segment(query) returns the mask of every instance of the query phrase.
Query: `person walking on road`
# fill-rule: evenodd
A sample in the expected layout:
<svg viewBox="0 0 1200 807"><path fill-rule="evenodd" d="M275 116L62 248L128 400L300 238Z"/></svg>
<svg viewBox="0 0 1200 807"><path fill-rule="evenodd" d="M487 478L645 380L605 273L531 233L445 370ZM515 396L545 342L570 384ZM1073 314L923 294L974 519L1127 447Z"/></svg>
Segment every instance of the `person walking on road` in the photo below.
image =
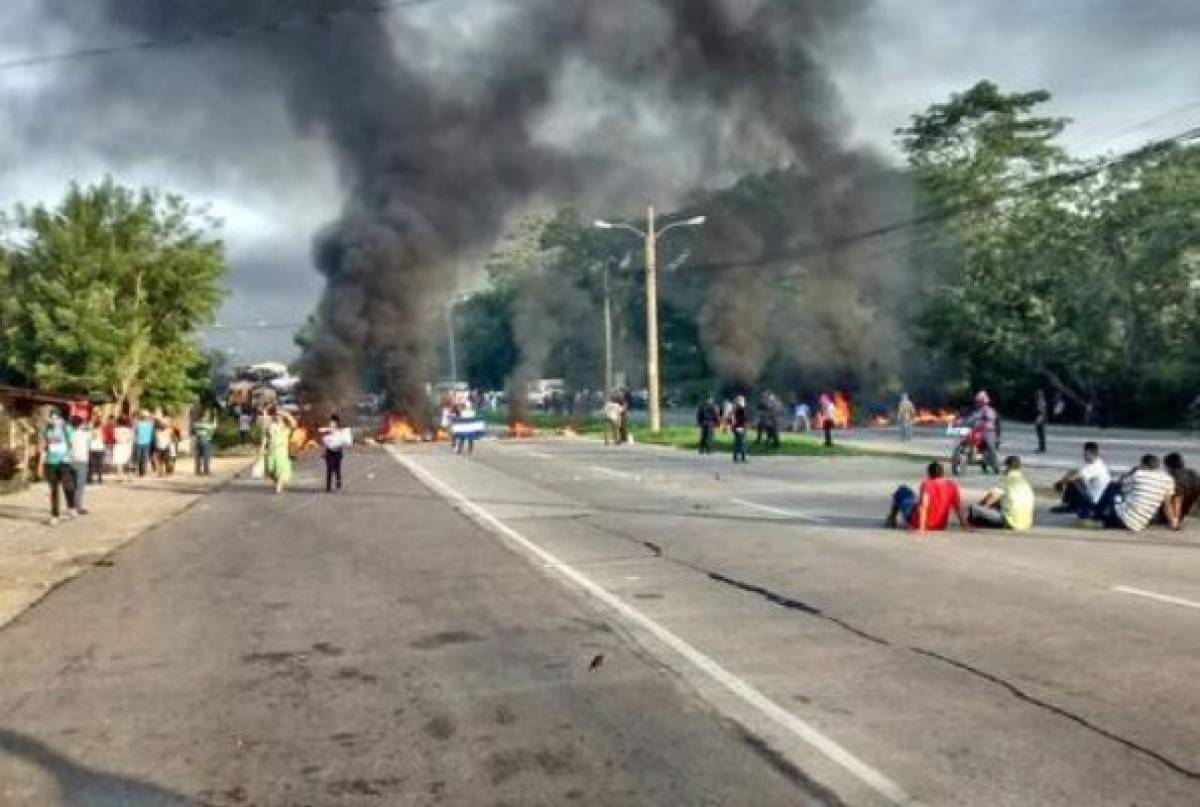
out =
<svg viewBox="0 0 1200 807"><path fill-rule="evenodd" d="M210 411L194 422L192 428L193 436L194 470L195 476L211 476L211 464L214 447L214 439L217 423L215 414Z"/></svg>
<svg viewBox="0 0 1200 807"><path fill-rule="evenodd" d="M273 481L275 493L280 495L291 480L293 472L290 451L291 434L296 425L294 419L287 413L272 409L268 410L266 436L266 472Z"/></svg>
<svg viewBox="0 0 1200 807"><path fill-rule="evenodd" d="M74 432L57 409L53 409L50 414L49 421L43 430L40 442L39 475L46 479L50 488L50 502L51 516L48 524L55 525L60 521L60 488L66 501L66 516L72 519L75 515L75 480L70 460L71 440Z"/></svg>
<svg viewBox="0 0 1200 807"><path fill-rule="evenodd" d="M1046 434L1046 429L1049 418L1049 405L1045 394L1043 390L1039 388L1035 393L1034 399L1035 413L1035 417L1034 422L1038 445L1037 453L1046 453L1047 449Z"/></svg>
<svg viewBox="0 0 1200 807"><path fill-rule="evenodd" d="M747 415L746 400L744 396L740 395L735 398L731 419L733 438L733 463L747 463L746 451L747 429Z"/></svg>
<svg viewBox="0 0 1200 807"><path fill-rule="evenodd" d="M336 490L341 491L343 484L342 470L345 450L350 442L340 423L340 417L336 414L332 414L328 424L320 430L326 468L326 493L332 493L336 481Z"/></svg>
<svg viewBox="0 0 1200 807"><path fill-rule="evenodd" d="M84 495L88 479L91 447L91 431L87 421L77 416L71 420L71 434L69 438L70 450L70 463L74 480L74 508L76 513L82 515L88 512L84 505Z"/></svg>
<svg viewBox="0 0 1200 807"><path fill-rule="evenodd" d="M900 432L900 438L902 442L911 442L913 437L913 424L916 413L915 407L907 392L903 392L898 403L896 417Z"/></svg>
<svg viewBox="0 0 1200 807"><path fill-rule="evenodd" d="M712 454L714 433L719 424L720 414L714 400L710 395L697 409L697 424L700 430L699 454Z"/></svg>

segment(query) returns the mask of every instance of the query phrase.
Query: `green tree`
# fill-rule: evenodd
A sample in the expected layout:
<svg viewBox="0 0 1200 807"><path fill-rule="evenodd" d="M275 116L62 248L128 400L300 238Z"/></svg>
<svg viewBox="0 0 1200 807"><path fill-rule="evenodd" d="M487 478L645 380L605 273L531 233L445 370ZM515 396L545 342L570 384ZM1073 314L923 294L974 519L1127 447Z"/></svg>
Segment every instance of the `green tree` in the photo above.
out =
<svg viewBox="0 0 1200 807"><path fill-rule="evenodd" d="M1026 398L1033 387L1049 385L1087 409L1103 405L1112 417L1146 419L1178 409L1193 343L1186 337L1196 329L1197 160L1195 147L1158 149L1088 166L1072 162L1054 141L1065 121L1036 114L1036 108L1050 99L1045 91L1005 94L986 82L918 116L900 134L935 232L930 245L918 253L927 283L922 321L928 345L958 361L975 384L999 390L1005 399ZM1173 393L1162 389L1166 378L1177 388Z"/></svg>
<svg viewBox="0 0 1200 807"><path fill-rule="evenodd" d="M85 188L73 184L59 207L18 207L12 219L13 241L7 249L5 286L11 303L3 313L5 339L0 349L0 364L23 383L70 393L107 396L120 403L172 406L192 400L201 382L194 371L203 364L203 353L194 341L195 329L212 318L222 298L220 281L225 271L223 242L211 233L219 225L177 196L129 189L108 180Z"/></svg>

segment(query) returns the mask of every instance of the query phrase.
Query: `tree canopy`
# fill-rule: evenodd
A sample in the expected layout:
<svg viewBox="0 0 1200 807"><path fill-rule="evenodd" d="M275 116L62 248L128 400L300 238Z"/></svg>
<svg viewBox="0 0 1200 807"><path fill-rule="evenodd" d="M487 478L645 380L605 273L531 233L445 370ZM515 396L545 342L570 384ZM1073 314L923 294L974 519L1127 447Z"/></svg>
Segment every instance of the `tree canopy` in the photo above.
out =
<svg viewBox="0 0 1200 807"><path fill-rule="evenodd" d="M79 395L91 395L133 405L172 406L191 401L204 383L204 355L194 340L196 329L213 318L224 295L220 283L226 269L222 240L214 234L220 224L188 204L182 197L126 188L108 179L89 187L72 186L58 207L19 207L4 222L8 239L0 251L0 279L4 292L0 306L0 369L11 382Z"/></svg>

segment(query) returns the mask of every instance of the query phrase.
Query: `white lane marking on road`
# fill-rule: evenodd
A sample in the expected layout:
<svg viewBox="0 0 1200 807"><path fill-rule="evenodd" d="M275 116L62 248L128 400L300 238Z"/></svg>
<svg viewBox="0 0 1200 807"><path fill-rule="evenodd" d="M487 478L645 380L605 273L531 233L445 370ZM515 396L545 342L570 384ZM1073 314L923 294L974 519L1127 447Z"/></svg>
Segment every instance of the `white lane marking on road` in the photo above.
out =
<svg viewBox="0 0 1200 807"><path fill-rule="evenodd" d="M616 478L627 479L640 479L640 476L632 473L621 471L600 466L590 466L589 470Z"/></svg>
<svg viewBox="0 0 1200 807"><path fill-rule="evenodd" d="M747 508L787 518L819 524L829 522L826 518L801 511L783 509L761 504L740 498L732 498L732 502Z"/></svg>
<svg viewBox="0 0 1200 807"><path fill-rule="evenodd" d="M899 785L805 721L777 704L748 682L734 674L672 632L536 544L421 466L412 458L399 453L392 447L392 456L423 483L440 494L481 525L498 533L530 555L544 568L551 569L592 596L629 622L649 633L711 679L774 722L833 761L890 802L897 805L914 805L918 804Z"/></svg>
<svg viewBox="0 0 1200 807"><path fill-rule="evenodd" d="M1137 596L1170 604L1193 608L1200 609L1200 602L1191 601L1186 599L1176 597L1126 586L1119 585L1112 588L1114 592Z"/></svg>

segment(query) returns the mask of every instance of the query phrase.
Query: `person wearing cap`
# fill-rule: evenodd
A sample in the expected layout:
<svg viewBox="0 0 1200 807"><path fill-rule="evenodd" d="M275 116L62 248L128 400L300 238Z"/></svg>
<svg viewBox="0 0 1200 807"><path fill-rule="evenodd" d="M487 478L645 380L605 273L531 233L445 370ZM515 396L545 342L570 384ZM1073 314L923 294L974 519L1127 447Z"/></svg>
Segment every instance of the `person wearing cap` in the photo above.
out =
<svg viewBox="0 0 1200 807"><path fill-rule="evenodd" d="M971 428L982 424L984 430L984 454L989 455L989 464L993 467L999 466L995 456L1000 447L1001 427L998 412L992 405L989 394L983 390L979 390L973 398L973 408L966 420L966 427Z"/></svg>
<svg viewBox="0 0 1200 807"><path fill-rule="evenodd" d="M1004 475L999 486L989 491L978 504L969 506L968 519L974 527L1006 529L1016 531L1027 531L1032 527L1035 502L1033 489L1022 472L1020 457L1008 456L1004 464Z"/></svg>

